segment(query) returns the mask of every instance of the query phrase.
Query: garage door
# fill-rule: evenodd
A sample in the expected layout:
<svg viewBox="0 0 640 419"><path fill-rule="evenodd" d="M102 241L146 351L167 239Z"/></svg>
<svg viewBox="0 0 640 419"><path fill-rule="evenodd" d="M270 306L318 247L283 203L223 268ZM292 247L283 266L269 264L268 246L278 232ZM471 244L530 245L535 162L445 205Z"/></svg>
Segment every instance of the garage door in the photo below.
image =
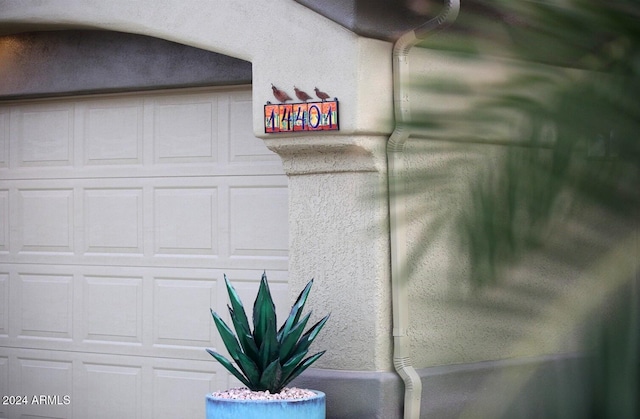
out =
<svg viewBox="0 0 640 419"><path fill-rule="evenodd" d="M93 418L203 418L205 393L234 384L224 370L204 351L204 347L222 348L208 310L226 311L227 299L222 278L226 272L250 307L262 271L266 269L281 316L287 311L287 182L279 158L251 133L251 93L246 87L221 90L208 89L4 103L0 109L0 396L20 396L0 405L0 417Z"/></svg>

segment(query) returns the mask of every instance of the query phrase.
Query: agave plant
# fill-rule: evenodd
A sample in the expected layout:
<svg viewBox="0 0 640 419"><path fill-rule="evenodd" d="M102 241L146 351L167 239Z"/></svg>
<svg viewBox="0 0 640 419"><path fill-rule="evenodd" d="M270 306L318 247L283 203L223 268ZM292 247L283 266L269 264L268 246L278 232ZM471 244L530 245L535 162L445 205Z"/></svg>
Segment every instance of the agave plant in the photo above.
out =
<svg viewBox="0 0 640 419"><path fill-rule="evenodd" d="M310 312L301 318L302 312L314 280L309 281L292 306L289 316L278 330L275 308L265 272L262 276L258 293L253 306L253 330L251 330L243 305L237 293L225 275L224 277L231 305L227 306L236 333L211 309L213 319L228 352L235 363L237 368L225 357L210 349L205 349L232 374L251 390L278 393L292 380L305 370L326 352L322 351L305 358L311 344L327 321L330 315L325 316L303 334L305 328L312 312Z"/></svg>

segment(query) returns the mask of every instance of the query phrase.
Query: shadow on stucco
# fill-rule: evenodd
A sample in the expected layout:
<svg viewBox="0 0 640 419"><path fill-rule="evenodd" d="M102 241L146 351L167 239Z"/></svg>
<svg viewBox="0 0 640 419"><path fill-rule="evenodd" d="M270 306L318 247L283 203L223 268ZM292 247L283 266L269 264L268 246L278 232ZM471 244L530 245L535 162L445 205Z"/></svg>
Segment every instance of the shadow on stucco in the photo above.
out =
<svg viewBox="0 0 640 419"><path fill-rule="evenodd" d="M218 85L237 85L250 84L252 79L252 66L250 62L189 46L147 36L110 31L67 30L27 32L0 36L0 100L20 98L60 96L74 94L108 93L169 88L179 88Z"/></svg>
<svg viewBox="0 0 640 419"><path fill-rule="evenodd" d="M640 412L640 278L640 193L638 189L640 165L640 109L634 99L640 92L640 32L637 28L640 10L633 1L601 2L577 0L560 7L531 2L494 3L494 14L465 14L447 34L435 36L410 58L429 72L412 76L413 135L405 150L406 168L404 174L409 254L405 273L410 279L412 352L416 367L431 367L572 353L585 355L585 362L549 380L539 402L556 398L553 417L636 417ZM452 417L536 417L538 410L514 403L528 393L539 368L511 376L487 377L465 408ZM563 390L574 389L565 401L556 399ZM490 19L496 13L506 17L500 25ZM571 401L579 400L580 409L571 408Z"/></svg>

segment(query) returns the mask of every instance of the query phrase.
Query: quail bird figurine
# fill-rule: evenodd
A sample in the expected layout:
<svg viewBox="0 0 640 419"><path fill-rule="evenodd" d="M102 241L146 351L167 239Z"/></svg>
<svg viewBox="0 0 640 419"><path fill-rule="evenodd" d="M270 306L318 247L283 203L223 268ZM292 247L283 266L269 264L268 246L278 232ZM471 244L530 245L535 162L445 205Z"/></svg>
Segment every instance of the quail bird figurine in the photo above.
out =
<svg viewBox="0 0 640 419"><path fill-rule="evenodd" d="M281 102L284 103L288 100L292 100L287 93L277 88L272 84L271 83L273 93L275 98Z"/></svg>
<svg viewBox="0 0 640 419"><path fill-rule="evenodd" d="M323 102L330 97L327 93L321 91L316 87L314 88L316 96L322 100Z"/></svg>
<svg viewBox="0 0 640 419"><path fill-rule="evenodd" d="M312 97L305 92L299 89L295 86L294 85L294 89L296 97L300 100L304 102L305 102L310 99Z"/></svg>

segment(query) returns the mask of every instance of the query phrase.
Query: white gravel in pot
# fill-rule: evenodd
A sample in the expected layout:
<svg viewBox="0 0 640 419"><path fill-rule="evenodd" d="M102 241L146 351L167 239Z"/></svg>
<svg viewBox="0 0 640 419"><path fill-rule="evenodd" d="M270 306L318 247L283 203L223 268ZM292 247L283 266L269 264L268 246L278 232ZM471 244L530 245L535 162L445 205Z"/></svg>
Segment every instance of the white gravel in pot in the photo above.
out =
<svg viewBox="0 0 640 419"><path fill-rule="evenodd" d="M224 391L211 393L213 397L241 400L292 400L303 399L315 396L317 394L312 391L306 389L294 388L284 388L281 392L272 394L268 391L252 391L245 387L235 388Z"/></svg>

